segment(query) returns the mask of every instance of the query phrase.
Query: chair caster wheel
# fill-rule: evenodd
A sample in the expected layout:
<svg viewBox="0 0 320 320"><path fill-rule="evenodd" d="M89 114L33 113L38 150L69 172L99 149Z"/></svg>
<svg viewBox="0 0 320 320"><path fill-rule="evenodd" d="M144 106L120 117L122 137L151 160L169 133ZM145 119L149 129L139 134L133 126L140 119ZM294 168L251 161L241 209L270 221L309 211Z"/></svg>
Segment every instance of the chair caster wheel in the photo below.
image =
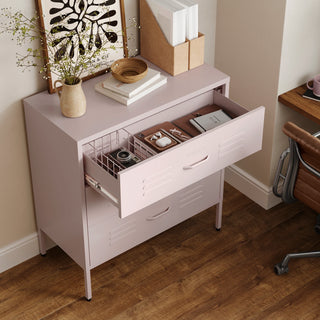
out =
<svg viewBox="0 0 320 320"><path fill-rule="evenodd" d="M220 228L216 228L216 231L220 231L222 229Z"/></svg>
<svg viewBox="0 0 320 320"><path fill-rule="evenodd" d="M91 297L90 299L86 298L86 299L89 303L91 301Z"/></svg>
<svg viewBox="0 0 320 320"><path fill-rule="evenodd" d="M277 275L281 275L285 273L288 273L289 269L288 271L288 266L284 266L280 263L276 264L274 267L274 271Z"/></svg>

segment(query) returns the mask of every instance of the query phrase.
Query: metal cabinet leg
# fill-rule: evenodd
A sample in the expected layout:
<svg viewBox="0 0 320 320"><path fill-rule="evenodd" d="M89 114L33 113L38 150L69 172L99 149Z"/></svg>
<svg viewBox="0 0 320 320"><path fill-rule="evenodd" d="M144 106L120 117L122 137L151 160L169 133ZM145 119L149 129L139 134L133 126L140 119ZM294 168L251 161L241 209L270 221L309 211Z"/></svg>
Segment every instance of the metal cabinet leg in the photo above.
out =
<svg viewBox="0 0 320 320"><path fill-rule="evenodd" d="M85 296L87 300L87 301L91 301L92 297L91 279L91 274L89 268L88 270L84 270L85 289Z"/></svg>
<svg viewBox="0 0 320 320"><path fill-rule="evenodd" d="M215 226L217 231L220 231L221 230L222 220L222 202L221 202L216 205L216 219Z"/></svg>
<svg viewBox="0 0 320 320"><path fill-rule="evenodd" d="M216 230L219 231L221 230L222 220L222 212L223 202L224 184L224 170L223 168L220 172L220 189L219 198L219 202L216 206L216 223L215 221Z"/></svg>

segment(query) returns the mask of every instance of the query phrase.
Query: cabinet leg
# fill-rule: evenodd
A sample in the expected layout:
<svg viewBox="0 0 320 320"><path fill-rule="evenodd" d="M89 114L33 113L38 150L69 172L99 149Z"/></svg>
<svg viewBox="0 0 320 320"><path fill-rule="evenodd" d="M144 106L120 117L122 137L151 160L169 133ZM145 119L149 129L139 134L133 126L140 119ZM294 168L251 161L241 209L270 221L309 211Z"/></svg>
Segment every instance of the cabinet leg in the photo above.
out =
<svg viewBox="0 0 320 320"><path fill-rule="evenodd" d="M220 231L222 223L222 201L220 202L216 205L216 219L215 226L217 231Z"/></svg>
<svg viewBox="0 0 320 320"><path fill-rule="evenodd" d="M87 301L91 301L92 297L91 279L91 274L89 268L88 270L84 270L85 289L85 296L87 300Z"/></svg>
<svg viewBox="0 0 320 320"><path fill-rule="evenodd" d="M46 242L45 235L41 229L38 229L38 238L40 254L43 256L47 255L46 254Z"/></svg>
<svg viewBox="0 0 320 320"><path fill-rule="evenodd" d="M222 212L223 202L224 184L224 170L223 168L220 172L220 188L219 197L220 201L219 202L216 206L216 223L215 221L216 230L219 231L221 230L222 220Z"/></svg>

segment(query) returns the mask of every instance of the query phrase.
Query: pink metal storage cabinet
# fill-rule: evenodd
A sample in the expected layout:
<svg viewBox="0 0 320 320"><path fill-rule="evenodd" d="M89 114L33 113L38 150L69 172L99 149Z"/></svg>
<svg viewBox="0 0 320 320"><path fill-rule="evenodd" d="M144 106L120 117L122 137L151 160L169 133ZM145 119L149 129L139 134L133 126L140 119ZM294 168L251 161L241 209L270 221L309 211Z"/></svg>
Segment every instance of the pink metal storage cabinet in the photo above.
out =
<svg viewBox="0 0 320 320"><path fill-rule="evenodd" d="M229 77L209 65L203 65L197 68L175 77L169 76L167 84L128 107L120 104L94 91L94 85L103 79L103 76L88 81L83 84L84 91L87 98L87 113L81 118L71 119L63 117L60 112L58 96L43 92L24 100L25 113L33 188L40 247L41 254L46 253L45 234L49 237L69 255L84 270L86 299L90 300L92 296L90 270L117 255L211 206L216 205L216 228L220 229L221 225L224 173L225 167L261 149L264 114L264 107L259 107L249 111L228 99ZM216 104L237 116L231 121L143 161L118 173L118 179L111 175L94 161L90 152L90 145L101 138L123 130L133 135L158 123L173 120L212 103ZM90 177L90 185L85 183L85 177Z"/></svg>

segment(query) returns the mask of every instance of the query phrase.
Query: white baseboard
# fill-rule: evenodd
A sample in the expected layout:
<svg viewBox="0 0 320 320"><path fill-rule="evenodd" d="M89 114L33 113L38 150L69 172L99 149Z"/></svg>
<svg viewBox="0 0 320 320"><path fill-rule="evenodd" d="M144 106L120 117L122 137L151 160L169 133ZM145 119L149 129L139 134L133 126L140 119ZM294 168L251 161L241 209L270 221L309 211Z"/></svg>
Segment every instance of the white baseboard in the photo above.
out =
<svg viewBox="0 0 320 320"><path fill-rule="evenodd" d="M9 269L39 254L38 236L36 232L26 237L12 243L4 247L0 248L0 273Z"/></svg>
<svg viewBox="0 0 320 320"><path fill-rule="evenodd" d="M262 183L252 176L245 171L241 169L235 165L232 165L225 169L225 181L262 207L267 210L271 208L281 202L281 199L275 196L272 191L272 187L269 187Z"/></svg>
<svg viewBox="0 0 320 320"><path fill-rule="evenodd" d="M40 254L38 239L38 234L35 232L31 234L4 247L0 248L0 273L1 273L39 254ZM46 238L46 244L48 250L56 245L48 238Z"/></svg>

